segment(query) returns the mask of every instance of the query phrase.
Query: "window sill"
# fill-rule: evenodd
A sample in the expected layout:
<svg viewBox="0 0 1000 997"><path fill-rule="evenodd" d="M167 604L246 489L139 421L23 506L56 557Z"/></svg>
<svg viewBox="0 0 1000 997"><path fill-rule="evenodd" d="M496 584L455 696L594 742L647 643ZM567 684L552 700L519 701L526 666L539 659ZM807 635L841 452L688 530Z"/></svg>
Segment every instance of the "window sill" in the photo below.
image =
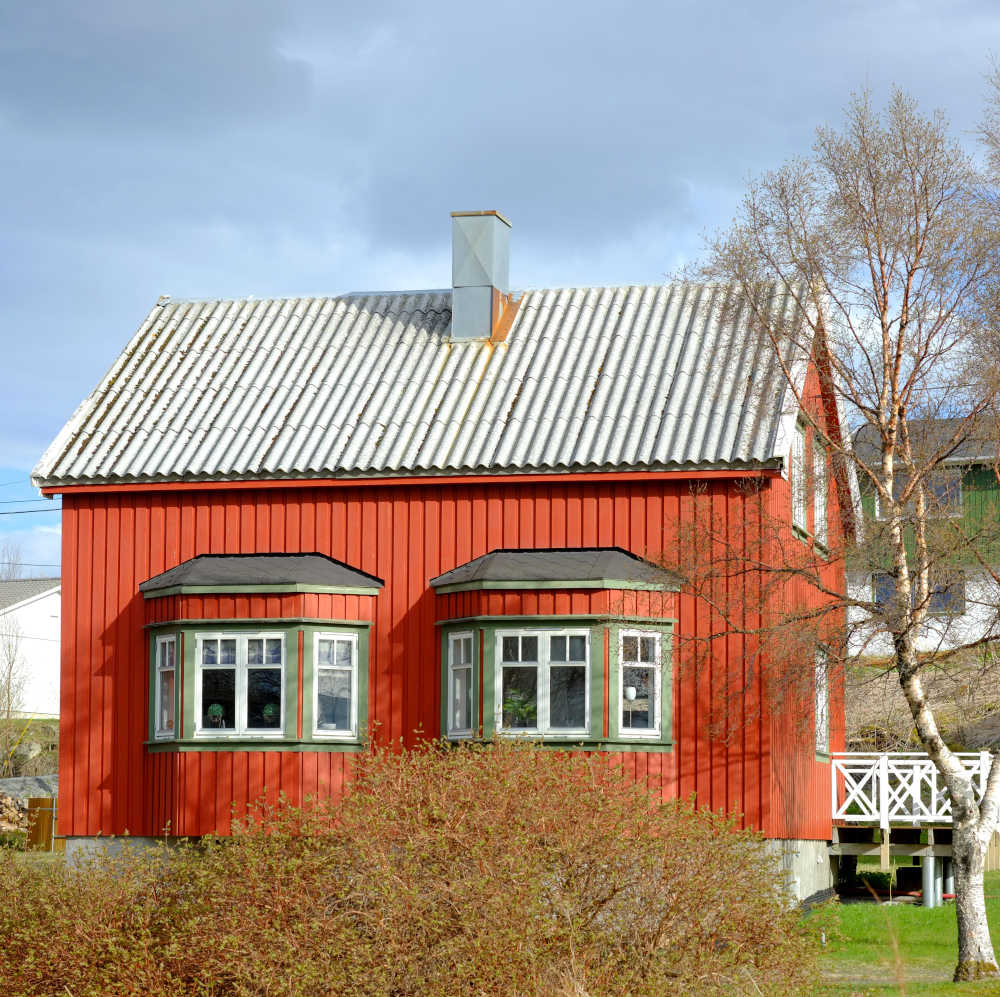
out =
<svg viewBox="0 0 1000 997"><path fill-rule="evenodd" d="M541 746L566 747L579 747L588 751L644 751L669 753L673 751L674 741L664 739L612 738L568 737L536 734L530 735L516 735L521 740ZM445 740L456 743L490 744L494 738L478 736L468 736L446 735ZM501 732L496 735L497 739L510 740L512 735Z"/></svg>
<svg viewBox="0 0 1000 997"><path fill-rule="evenodd" d="M794 524L793 525L793 532L797 538L806 544L811 546L825 559L829 559L830 554L830 550L827 542L820 540L806 529Z"/></svg>
<svg viewBox="0 0 1000 997"><path fill-rule="evenodd" d="M228 751L288 751L292 752L325 751L358 751L366 749L367 742L357 737L337 739L259 738L215 738L195 737L197 738L166 740L167 739L147 740L144 744L152 753L171 752Z"/></svg>

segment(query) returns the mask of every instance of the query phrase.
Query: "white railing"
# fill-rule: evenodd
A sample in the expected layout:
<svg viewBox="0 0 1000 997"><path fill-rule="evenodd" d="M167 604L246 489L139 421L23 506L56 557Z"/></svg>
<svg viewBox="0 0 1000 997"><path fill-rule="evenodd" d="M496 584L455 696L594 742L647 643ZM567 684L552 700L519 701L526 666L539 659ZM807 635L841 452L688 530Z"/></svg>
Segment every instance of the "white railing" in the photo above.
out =
<svg viewBox="0 0 1000 997"><path fill-rule="evenodd" d="M831 755L832 808L834 820L876 825L887 829L891 823L909 823L915 826L924 823L946 824L951 822L951 802L939 772L927 754L922 752L902 753L864 753L844 752ZM972 777L978 801L983 795L992 759L990 752L955 754Z"/></svg>

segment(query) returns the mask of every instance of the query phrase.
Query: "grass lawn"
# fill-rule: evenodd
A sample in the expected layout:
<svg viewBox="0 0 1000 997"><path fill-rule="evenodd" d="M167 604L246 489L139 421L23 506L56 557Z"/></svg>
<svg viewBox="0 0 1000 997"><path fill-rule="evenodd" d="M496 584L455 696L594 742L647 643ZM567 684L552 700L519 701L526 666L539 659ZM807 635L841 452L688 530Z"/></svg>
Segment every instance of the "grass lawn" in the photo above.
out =
<svg viewBox="0 0 1000 997"><path fill-rule="evenodd" d="M821 976L814 993L831 995L899 995L962 994L967 995L1000 994L1000 983L976 984L952 984L951 979L957 959L957 933L954 904L950 903L933 910L911 905L884 906L865 904L842 904L834 910L832 918L840 937L830 938L821 962ZM995 943L1000 948L1000 871L986 875L987 912ZM898 965L892 941L894 935L899 949Z"/></svg>

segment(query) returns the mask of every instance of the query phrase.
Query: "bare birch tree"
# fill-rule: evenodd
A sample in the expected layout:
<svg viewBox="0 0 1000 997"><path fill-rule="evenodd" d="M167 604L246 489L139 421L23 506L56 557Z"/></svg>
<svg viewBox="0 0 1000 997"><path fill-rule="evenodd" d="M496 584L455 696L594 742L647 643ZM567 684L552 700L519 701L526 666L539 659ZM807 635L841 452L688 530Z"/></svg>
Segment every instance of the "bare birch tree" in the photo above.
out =
<svg viewBox="0 0 1000 997"><path fill-rule="evenodd" d="M13 756L27 725L19 721L23 700L26 678L21 650L21 631L15 620L0 617L0 777L13 775Z"/></svg>
<svg viewBox="0 0 1000 997"><path fill-rule="evenodd" d="M23 577L23 559L20 545L8 539L0 542L0 581L14 580Z"/></svg>
<svg viewBox="0 0 1000 997"><path fill-rule="evenodd" d="M856 481L865 500L853 540L841 550L816 553L803 545L761 544L760 563L737 569L773 579L771 599L783 598L782 578L812 585L827 597L822 611L778 613L778 625L790 636L805 624L830 633L850 617L865 641L882 641L913 719L916 734L944 780L951 798L959 948L955 980L1000 976L984 911L983 878L985 850L1000 817L1000 763L995 756L981 801L966 769L943 739L923 678L926 670L965 648L987 646L999 637L995 595L986 599L979 632L951 636L928 653L920 645L950 571L973 565L1000 592L995 522L970 524L951 513L955 467L983 461L997 470L997 332L1000 328L1000 215L995 188L953 139L941 114L923 115L910 98L897 91L880 114L865 93L850 101L842 129L819 128L812 153L751 181L732 227L711 241L709 261L698 276L731 284L754 333L772 348L793 393L803 392L802 378L786 359L794 354L814 357L824 395L833 400L853 434L828 433L828 424L815 421L809 432L824 446L841 481ZM829 564L883 578L883 587L830 584ZM794 315L777 314L771 306L776 290L795 297ZM803 641L802 658L815 636ZM993 142L1000 163L1000 139Z"/></svg>

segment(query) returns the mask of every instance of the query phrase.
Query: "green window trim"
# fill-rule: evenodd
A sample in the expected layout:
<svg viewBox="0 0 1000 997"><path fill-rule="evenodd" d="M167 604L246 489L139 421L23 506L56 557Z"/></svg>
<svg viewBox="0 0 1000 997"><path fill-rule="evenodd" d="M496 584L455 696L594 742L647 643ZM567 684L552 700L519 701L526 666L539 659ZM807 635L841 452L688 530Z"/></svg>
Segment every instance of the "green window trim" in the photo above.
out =
<svg viewBox="0 0 1000 997"><path fill-rule="evenodd" d="M449 628L459 625L467 626L478 624L494 625L533 624L540 620L550 620L554 622L561 620L569 620L575 624L579 623L600 624L604 626L639 623L660 626L665 624L676 625L677 621L674 617L647 616L611 615L606 614L580 614L569 617L556 617L517 615L504 616L496 615L477 615L438 621L434 625L440 628Z"/></svg>
<svg viewBox="0 0 1000 997"><path fill-rule="evenodd" d="M434 590L438 595L473 591L540 590L592 589L654 591L669 593L674 591L661 583L624 579L593 578L593 579L559 580L494 580L459 582L439 586Z"/></svg>
<svg viewBox="0 0 1000 997"><path fill-rule="evenodd" d="M337 594L364 595L377 596L381 589L367 586L344 586L290 583L285 584L237 585L177 585L141 593L146 601L176 595L255 595L300 593Z"/></svg>
<svg viewBox="0 0 1000 997"><path fill-rule="evenodd" d="M346 619L331 619L307 617L240 617L237 621L214 618L180 618L175 620L145 623L144 630L157 630L168 628L188 630L194 628L204 629L222 626L228 628L230 624L253 624L260 627L287 629L294 624L297 628L302 626L366 628L370 629L373 625L371 621Z"/></svg>
<svg viewBox="0 0 1000 997"><path fill-rule="evenodd" d="M341 621L304 622L299 620L267 621L268 633L281 635L284 643L282 727L279 733L237 731L223 736L195 729L198 636L224 633L239 637L262 632L262 620L179 621L149 625L149 696L146 746L152 751L173 750L339 750L350 751L365 746L368 734L368 691L370 631L371 622ZM333 735L315 731L316 703L316 641L319 635L348 635L356 645L355 718L348 735ZM174 715L180 726L180 734L157 736L157 649L163 638L176 638L177 662L182 672L175 684ZM301 630L303 634L302 675L302 737L298 736L299 671L298 666L298 635Z"/></svg>
<svg viewBox="0 0 1000 997"><path fill-rule="evenodd" d="M669 752L673 750L673 672L672 639L675 620L659 618L615 618L588 616L478 617L439 622L441 637L441 733L446 740L492 740L495 736L520 737L549 745L568 747L579 746L592 750ZM588 733L555 734L551 733L498 731L496 723L496 691L498 678L496 668L497 634L503 631L531 631L588 630L590 638ZM660 639L660 727L656 734L650 736L622 733L619 719L621 688L620 643L622 630L640 630L657 634ZM474 734L449 734L449 651L451 638L471 633L473 638L472 698ZM609 724L608 737L603 737L605 636L607 628L609 644L607 651L609 701L608 706Z"/></svg>

